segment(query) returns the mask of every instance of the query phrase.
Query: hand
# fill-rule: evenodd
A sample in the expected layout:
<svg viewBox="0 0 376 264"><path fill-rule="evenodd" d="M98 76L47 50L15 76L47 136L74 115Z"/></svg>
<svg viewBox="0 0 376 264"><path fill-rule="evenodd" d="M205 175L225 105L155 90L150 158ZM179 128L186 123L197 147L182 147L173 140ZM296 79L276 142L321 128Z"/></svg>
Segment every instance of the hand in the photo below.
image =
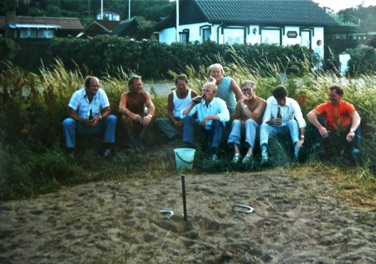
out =
<svg viewBox="0 0 376 264"><path fill-rule="evenodd" d="M97 125L99 121L99 117L97 116L90 120L88 119L86 119L84 123L86 126L93 127L97 126Z"/></svg>
<svg viewBox="0 0 376 264"><path fill-rule="evenodd" d="M210 82L214 83L215 85L217 81L216 80L213 76L210 76Z"/></svg>
<svg viewBox="0 0 376 264"><path fill-rule="evenodd" d="M142 123L145 127L146 126L151 122L152 117L149 115L146 116L145 115L142 121Z"/></svg>
<svg viewBox="0 0 376 264"><path fill-rule="evenodd" d="M301 148L304 142L304 139L301 139L296 142L296 146L299 148Z"/></svg>
<svg viewBox="0 0 376 264"><path fill-rule="evenodd" d="M202 120L201 125L201 126L205 127L203 126L207 126L206 125L209 120L207 117L206 118Z"/></svg>
<svg viewBox="0 0 376 264"><path fill-rule="evenodd" d="M133 114L132 116L131 114L131 119L135 121L138 121L139 123L143 123L143 120L141 116L137 114Z"/></svg>
<svg viewBox="0 0 376 264"><path fill-rule="evenodd" d="M276 126L280 126L282 123L282 119L281 118L278 118L274 119L274 125Z"/></svg>
<svg viewBox="0 0 376 264"><path fill-rule="evenodd" d="M199 95L197 96L193 98L192 97L192 102L195 104L197 104L201 102L203 98L203 97Z"/></svg>
<svg viewBox="0 0 376 264"><path fill-rule="evenodd" d="M183 121L175 121L174 123L175 127L179 128L183 127Z"/></svg>
<svg viewBox="0 0 376 264"><path fill-rule="evenodd" d="M348 142L352 142L355 136L355 132L350 131L347 135L346 138L346 139Z"/></svg>
<svg viewBox="0 0 376 264"><path fill-rule="evenodd" d="M325 127L321 126L318 130L319 130L319 132L323 138L327 138L329 136L329 132Z"/></svg>

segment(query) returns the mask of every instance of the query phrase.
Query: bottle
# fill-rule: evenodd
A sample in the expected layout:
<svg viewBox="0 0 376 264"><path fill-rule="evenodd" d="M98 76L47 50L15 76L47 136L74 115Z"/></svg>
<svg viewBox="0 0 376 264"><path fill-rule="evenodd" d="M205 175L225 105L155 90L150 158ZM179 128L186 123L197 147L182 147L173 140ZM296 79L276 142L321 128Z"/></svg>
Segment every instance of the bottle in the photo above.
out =
<svg viewBox="0 0 376 264"><path fill-rule="evenodd" d="M282 119L281 110L281 109L282 108L278 107L277 117L276 118L278 119Z"/></svg>
<svg viewBox="0 0 376 264"><path fill-rule="evenodd" d="M93 120L92 109L90 109L89 114L89 120Z"/></svg>
<svg viewBox="0 0 376 264"><path fill-rule="evenodd" d="M200 103L202 100L203 99L202 96L198 96L194 98L193 101L195 104Z"/></svg>

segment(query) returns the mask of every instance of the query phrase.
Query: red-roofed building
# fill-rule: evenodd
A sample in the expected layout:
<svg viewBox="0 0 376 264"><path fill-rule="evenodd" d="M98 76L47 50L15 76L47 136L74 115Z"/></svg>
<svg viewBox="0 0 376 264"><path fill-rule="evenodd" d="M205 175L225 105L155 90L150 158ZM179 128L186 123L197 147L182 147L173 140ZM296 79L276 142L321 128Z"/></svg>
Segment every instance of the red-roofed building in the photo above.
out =
<svg viewBox="0 0 376 264"><path fill-rule="evenodd" d="M6 17L0 15L0 32L4 37L16 39L21 38L43 38L47 39L55 37L62 37L75 36L84 30L83 26L78 18L52 17L42 17L20 16L16 16L15 11L10 11L12 12L8 12Z"/></svg>

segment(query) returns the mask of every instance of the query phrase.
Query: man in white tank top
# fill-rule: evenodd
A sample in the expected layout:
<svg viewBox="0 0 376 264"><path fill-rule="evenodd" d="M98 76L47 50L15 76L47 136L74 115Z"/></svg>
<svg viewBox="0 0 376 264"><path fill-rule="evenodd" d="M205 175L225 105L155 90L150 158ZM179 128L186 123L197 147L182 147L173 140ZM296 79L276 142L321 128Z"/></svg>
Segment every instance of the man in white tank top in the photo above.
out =
<svg viewBox="0 0 376 264"><path fill-rule="evenodd" d="M185 74L181 74L176 77L175 81L176 89L172 91L168 94L168 118L157 118L156 123L163 133L170 139L177 138L182 131L183 122L180 118L181 111L191 104L193 98L197 96L197 93L191 89L187 87L188 82L188 78Z"/></svg>

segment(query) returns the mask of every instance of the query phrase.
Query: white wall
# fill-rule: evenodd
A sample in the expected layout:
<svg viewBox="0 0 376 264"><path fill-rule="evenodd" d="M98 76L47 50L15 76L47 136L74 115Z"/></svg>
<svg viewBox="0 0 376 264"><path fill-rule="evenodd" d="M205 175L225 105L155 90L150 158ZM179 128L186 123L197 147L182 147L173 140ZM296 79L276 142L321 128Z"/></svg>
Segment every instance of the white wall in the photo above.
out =
<svg viewBox="0 0 376 264"><path fill-rule="evenodd" d="M200 34L200 27L202 26L211 25L211 41L218 42L219 44L223 44L226 42L223 35L219 24L212 25L207 23L196 23L198 24L182 25L179 26L179 32L183 32L184 28L189 30L189 41L193 42L197 41L201 43L202 41L202 37ZM300 30L298 26L287 26L282 37L282 45L289 45L302 44L302 39L299 33ZM254 45L255 44L261 44L262 37L260 34L260 29L258 25L251 25L249 28L249 34L247 28L246 35L246 43ZM174 26L173 28L165 29L160 32L159 37L159 41L163 43L170 44L175 42L176 31ZM313 50L316 46L317 40L322 40L323 43L321 47L324 47L324 27L315 27L311 35L311 46ZM294 31L298 34L296 38L287 38L287 31ZM253 29L257 29L254 35ZM228 34L227 28L225 34ZM236 30L234 31L237 33L239 32Z"/></svg>

